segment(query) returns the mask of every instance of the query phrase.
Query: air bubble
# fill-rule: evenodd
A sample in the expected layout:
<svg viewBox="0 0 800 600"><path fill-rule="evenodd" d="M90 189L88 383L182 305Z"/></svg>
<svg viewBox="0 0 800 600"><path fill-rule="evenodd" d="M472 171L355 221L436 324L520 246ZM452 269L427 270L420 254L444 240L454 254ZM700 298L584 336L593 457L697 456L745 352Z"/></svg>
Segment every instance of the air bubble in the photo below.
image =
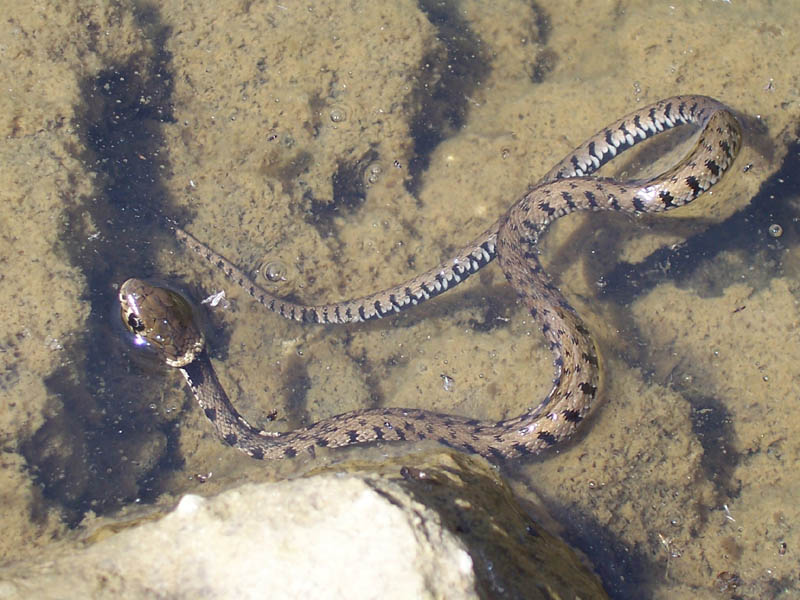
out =
<svg viewBox="0 0 800 600"><path fill-rule="evenodd" d="M286 281L287 279L288 268L284 262L279 260L274 260L266 263L263 267L261 271L264 278L273 283L282 282Z"/></svg>
<svg viewBox="0 0 800 600"><path fill-rule="evenodd" d="M775 223L768 226L768 231L769 235L775 238L781 237L783 233L783 229L780 224Z"/></svg>
<svg viewBox="0 0 800 600"><path fill-rule="evenodd" d="M369 164L366 168L364 172L364 179L365 185L369 186L374 185L379 181L383 174L384 170L383 165L377 161Z"/></svg>
<svg viewBox="0 0 800 600"><path fill-rule="evenodd" d="M348 116L347 111L344 107L340 106L335 106L330 109L329 116L332 122L337 123L341 123L347 120Z"/></svg>

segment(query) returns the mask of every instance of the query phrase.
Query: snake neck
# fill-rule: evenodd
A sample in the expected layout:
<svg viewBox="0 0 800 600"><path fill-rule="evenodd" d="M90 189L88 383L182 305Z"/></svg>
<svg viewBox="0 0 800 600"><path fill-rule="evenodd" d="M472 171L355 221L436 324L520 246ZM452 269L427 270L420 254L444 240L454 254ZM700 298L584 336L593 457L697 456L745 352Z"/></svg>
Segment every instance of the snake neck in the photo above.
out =
<svg viewBox="0 0 800 600"><path fill-rule="evenodd" d="M212 423L219 437L232 446L255 458L281 458L294 456L290 449L282 448L280 455L266 456L263 448L268 439L282 435L260 429L250 424L233 406L218 379L207 352L204 348L192 362L180 369L191 390L194 397L206 416Z"/></svg>

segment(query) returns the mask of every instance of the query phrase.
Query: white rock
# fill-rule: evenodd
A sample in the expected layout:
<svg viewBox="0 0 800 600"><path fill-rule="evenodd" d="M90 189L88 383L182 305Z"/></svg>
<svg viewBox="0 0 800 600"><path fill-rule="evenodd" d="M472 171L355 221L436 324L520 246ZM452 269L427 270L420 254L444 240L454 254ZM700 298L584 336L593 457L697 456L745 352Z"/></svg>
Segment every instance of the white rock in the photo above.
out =
<svg viewBox="0 0 800 600"><path fill-rule="evenodd" d="M440 526L437 513L414 501L396 484L382 481L380 493L364 479L353 476L324 475L308 479L269 484L248 484L209 499L186 495L172 512L157 521L139 524L75 552L63 553L51 562L0 571L0 598L143 598L147 597L192 598L336 598L361 599L476 598L471 557L460 540ZM414 508L400 507L386 493L407 498Z"/></svg>

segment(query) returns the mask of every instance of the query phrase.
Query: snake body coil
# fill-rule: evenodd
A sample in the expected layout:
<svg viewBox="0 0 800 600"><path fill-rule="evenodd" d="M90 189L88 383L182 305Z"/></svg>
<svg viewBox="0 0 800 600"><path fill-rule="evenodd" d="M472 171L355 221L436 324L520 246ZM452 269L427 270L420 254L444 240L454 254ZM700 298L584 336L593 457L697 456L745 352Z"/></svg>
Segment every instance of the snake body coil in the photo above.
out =
<svg viewBox="0 0 800 600"><path fill-rule="evenodd" d="M666 211L687 204L716 184L733 163L741 142L740 126L728 107L704 95L668 98L627 115L590 138L559 163L480 236L434 268L396 287L354 300L322 305L303 305L274 297L248 279L240 270L181 229L176 229L177 238L217 267L266 307L291 320L320 323L358 322L393 314L447 291L496 258L503 272L541 329L554 355L555 376L550 394L521 415L494 423L415 409L387 408L362 410L339 415L283 434L254 428L234 409L216 376L205 349L203 336L193 321L188 303L174 292L133 279L125 282L119 291L123 322L142 340L158 348L169 365L180 369L198 402L222 439L256 459L289 458L322 446L331 448L376 441L407 441L429 439L492 459L509 458L535 453L570 437L596 405L599 383L599 368L596 348L584 324L541 267L536 254L537 239L552 221L577 210L611 210L637 213ZM694 147L683 160L664 173L648 180L623 182L589 176L617 154L658 133L691 122L701 129Z"/></svg>

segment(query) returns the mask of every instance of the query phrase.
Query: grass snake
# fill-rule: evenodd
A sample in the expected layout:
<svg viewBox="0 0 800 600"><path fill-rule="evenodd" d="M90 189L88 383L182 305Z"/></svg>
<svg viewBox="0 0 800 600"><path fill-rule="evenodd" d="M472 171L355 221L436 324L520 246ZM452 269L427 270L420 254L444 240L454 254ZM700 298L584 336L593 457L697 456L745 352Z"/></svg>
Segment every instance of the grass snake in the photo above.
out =
<svg viewBox="0 0 800 600"><path fill-rule="evenodd" d="M378 441L410 441L428 439L492 459L510 458L538 452L570 437L597 405L600 371L596 347L585 325L542 268L536 254L538 238L555 219L579 210L605 210L645 213L666 211L687 204L712 187L731 166L742 142L739 121L723 103L705 96L677 96L640 108L598 132L557 164L486 231L436 267L397 286L358 299L323 305L304 305L273 296L250 280L243 272L180 228L174 229L179 240L219 268L265 307L291 320L318 323L359 322L390 315L446 292L497 257L501 270L542 332L554 356L555 372L552 389L542 401L515 417L493 423L418 409L376 408L344 413L289 432L270 432L252 426L236 411L219 382L209 358L203 334L194 321L189 303L174 291L134 279L124 282L119 291L122 319L139 341L157 348L168 365L179 369L221 439L258 460L288 458L323 447L331 448ZM660 175L644 180L622 181L592 176L595 171L623 151L663 131L692 122L701 130L692 149L681 161Z"/></svg>

